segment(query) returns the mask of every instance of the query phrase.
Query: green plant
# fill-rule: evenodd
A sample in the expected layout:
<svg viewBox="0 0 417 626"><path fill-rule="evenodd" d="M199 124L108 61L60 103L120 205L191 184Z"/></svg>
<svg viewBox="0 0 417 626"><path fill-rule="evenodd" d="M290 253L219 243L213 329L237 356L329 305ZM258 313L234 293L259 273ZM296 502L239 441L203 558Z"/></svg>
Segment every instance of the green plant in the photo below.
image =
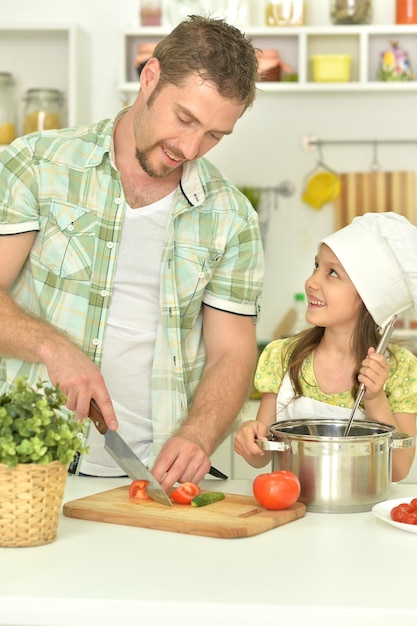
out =
<svg viewBox="0 0 417 626"><path fill-rule="evenodd" d="M254 187L244 186L239 187L240 191L244 194L252 205L254 209L258 212L261 199L262 193L261 189Z"/></svg>
<svg viewBox="0 0 417 626"><path fill-rule="evenodd" d="M66 465L70 463L76 453L88 451L83 442L83 422L76 420L74 416L63 411L66 401L66 397L59 387L52 387L44 382L38 382L34 389L28 384L27 379L23 377L16 380L15 387L6 395L0 396L0 462L12 468L20 464L33 463L46 464L57 460Z"/></svg>

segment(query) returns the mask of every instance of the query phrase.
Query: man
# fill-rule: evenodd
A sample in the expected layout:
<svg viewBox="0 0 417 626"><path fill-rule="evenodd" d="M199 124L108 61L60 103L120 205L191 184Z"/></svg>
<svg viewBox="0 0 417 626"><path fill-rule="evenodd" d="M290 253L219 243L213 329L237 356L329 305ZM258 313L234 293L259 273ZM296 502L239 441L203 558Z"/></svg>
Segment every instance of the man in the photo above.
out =
<svg viewBox="0 0 417 626"><path fill-rule="evenodd" d="M221 20L190 16L159 44L140 75L140 91L134 103L115 118L86 127L32 134L17 140L0 155L0 355L0 391L5 391L18 376L26 375L31 382L48 377L54 386L58 383L67 396L67 407L81 419L88 415L91 398L100 406L109 428L118 430L168 492L175 482L199 482L209 469L211 456L246 400L253 375L257 355L254 319L257 315L263 275L263 262L257 216L242 194L202 156L232 132L238 119L254 102L258 67L254 49L241 32ZM103 448L103 437L90 427L89 451L76 470L90 475L115 476L123 474Z"/></svg>

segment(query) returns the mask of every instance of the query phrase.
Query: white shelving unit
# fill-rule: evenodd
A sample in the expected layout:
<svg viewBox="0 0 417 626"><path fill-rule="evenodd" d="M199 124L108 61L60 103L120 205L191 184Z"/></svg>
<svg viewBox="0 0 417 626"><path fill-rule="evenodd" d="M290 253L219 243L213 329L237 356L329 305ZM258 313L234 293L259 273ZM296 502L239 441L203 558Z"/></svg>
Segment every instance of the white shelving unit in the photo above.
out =
<svg viewBox="0 0 417 626"><path fill-rule="evenodd" d="M263 92L344 91L417 91L417 80L405 82L385 82L377 80L377 73L381 53L390 47L391 42L395 41L409 53L412 67L417 74L417 26L383 25L369 26L281 27L249 27L245 29L246 34L258 49L273 48L278 50L283 61L292 66L294 72L298 74L298 82L263 82L259 85ZM144 27L136 30L127 31L122 34L122 44L121 76L119 90L127 96L138 93L138 77L134 62L138 43L157 42L171 30L163 27ZM350 54L352 58L351 79L344 83L320 83L312 81L311 58L313 54Z"/></svg>
<svg viewBox="0 0 417 626"><path fill-rule="evenodd" d="M66 126L89 122L89 61L88 40L86 35L77 25L57 25L50 24L39 26L24 23L14 24L1 23L0 28L0 71L11 72L16 82L18 112L17 129L19 134L22 130L23 96L28 88L51 88L60 90L65 94Z"/></svg>

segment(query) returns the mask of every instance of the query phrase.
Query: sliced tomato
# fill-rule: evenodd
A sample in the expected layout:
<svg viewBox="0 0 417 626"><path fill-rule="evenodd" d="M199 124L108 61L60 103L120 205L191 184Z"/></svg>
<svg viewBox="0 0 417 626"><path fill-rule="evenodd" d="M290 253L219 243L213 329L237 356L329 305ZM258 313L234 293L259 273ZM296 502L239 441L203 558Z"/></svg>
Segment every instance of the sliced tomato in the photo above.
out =
<svg viewBox="0 0 417 626"><path fill-rule="evenodd" d="M196 496L200 494L201 491L198 485L190 482L185 482L181 484L175 490L170 493L170 497L172 501L178 504L191 504L192 499Z"/></svg>
<svg viewBox="0 0 417 626"><path fill-rule="evenodd" d="M146 489L150 482L146 480L134 480L129 487L129 498L140 501L150 501L153 499L147 494Z"/></svg>

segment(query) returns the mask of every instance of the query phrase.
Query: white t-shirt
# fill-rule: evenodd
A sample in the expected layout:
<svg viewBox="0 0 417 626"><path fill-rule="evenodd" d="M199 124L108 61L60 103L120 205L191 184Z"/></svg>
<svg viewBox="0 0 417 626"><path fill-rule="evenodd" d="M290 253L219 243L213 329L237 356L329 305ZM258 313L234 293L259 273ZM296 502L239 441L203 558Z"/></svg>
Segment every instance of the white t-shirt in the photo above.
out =
<svg viewBox="0 0 417 626"><path fill-rule="evenodd" d="M164 236L175 191L159 201L138 209L127 207L123 227L107 330L104 343L101 370L112 400L119 423L118 432L146 465L152 442L151 401L151 375L159 307L160 267ZM83 457L79 469L83 473L101 476L119 476L124 474L104 448L104 437L91 425L88 441L90 452Z"/></svg>

